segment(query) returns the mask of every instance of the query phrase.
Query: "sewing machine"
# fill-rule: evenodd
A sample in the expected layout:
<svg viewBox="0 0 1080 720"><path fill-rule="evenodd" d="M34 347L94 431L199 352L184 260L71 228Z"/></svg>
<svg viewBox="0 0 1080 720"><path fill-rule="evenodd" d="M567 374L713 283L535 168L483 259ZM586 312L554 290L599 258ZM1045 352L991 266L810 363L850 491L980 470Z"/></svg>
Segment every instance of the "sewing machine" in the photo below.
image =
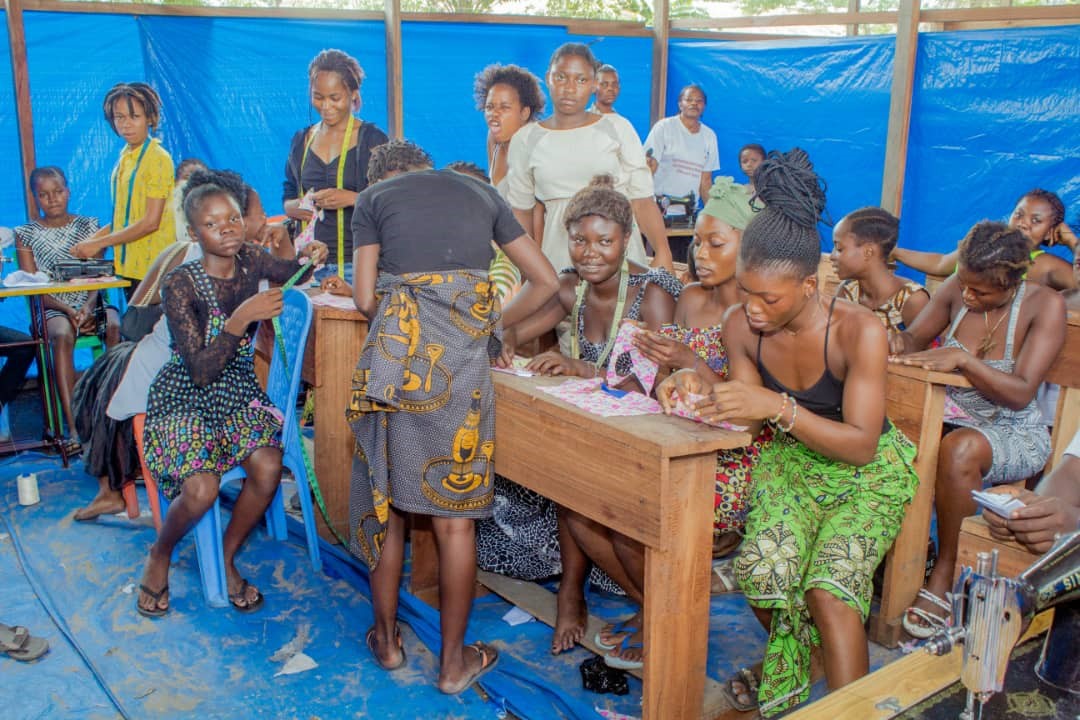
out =
<svg viewBox="0 0 1080 720"><path fill-rule="evenodd" d="M697 209L697 196L692 192L685 196L679 197L667 195L656 195L656 201L663 217L666 227L693 227L696 219Z"/></svg>
<svg viewBox="0 0 1080 720"><path fill-rule="evenodd" d="M997 551L978 554L975 568L963 567L951 594L952 624L928 640L925 650L936 655L948 654L958 643L963 645L961 681L967 690L966 704L958 720L974 720L982 717L982 708L992 695L1002 690L1011 651L1035 613L1055 607L1055 615L1035 671L1041 682L1080 697L1080 543L1080 530L1062 538L1041 558L1013 580L997 574Z"/></svg>
<svg viewBox="0 0 1080 720"><path fill-rule="evenodd" d="M95 258L87 260L69 259L58 260L54 265L51 274L54 281L65 282L74 279L105 277L110 277L115 274L113 261L102 259Z"/></svg>

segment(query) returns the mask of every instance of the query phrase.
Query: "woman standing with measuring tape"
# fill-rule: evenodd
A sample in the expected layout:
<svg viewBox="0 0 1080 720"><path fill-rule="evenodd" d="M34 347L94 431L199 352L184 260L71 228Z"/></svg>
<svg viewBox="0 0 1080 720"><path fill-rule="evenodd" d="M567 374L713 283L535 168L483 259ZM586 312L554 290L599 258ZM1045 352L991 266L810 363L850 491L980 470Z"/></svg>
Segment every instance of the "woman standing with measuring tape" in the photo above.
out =
<svg viewBox="0 0 1080 720"><path fill-rule="evenodd" d="M310 96L312 105L320 115L320 122L299 131L293 136L285 169L284 208L289 217L304 223L315 221L314 238L326 244L329 252L328 264L316 273L316 279L322 281L334 276L352 282L351 260L353 251L350 228L354 202L358 193L367 187L367 169L372 148L387 142L388 136L377 127L353 116L361 107L360 87L365 74L356 60L342 51L329 49L320 52L309 65Z"/></svg>
<svg viewBox="0 0 1080 720"><path fill-rule="evenodd" d="M134 281L124 290L129 299L137 283L145 277L154 259L175 240L174 219L169 201L173 188L174 168L171 156L151 134L159 125L161 117L161 101L156 91L146 83L117 83L107 94L103 104L104 114L113 130L127 143L112 173L111 180L113 203L112 224L72 247L70 252L75 258L88 259L96 256L106 248L116 246L114 257L116 275Z"/></svg>

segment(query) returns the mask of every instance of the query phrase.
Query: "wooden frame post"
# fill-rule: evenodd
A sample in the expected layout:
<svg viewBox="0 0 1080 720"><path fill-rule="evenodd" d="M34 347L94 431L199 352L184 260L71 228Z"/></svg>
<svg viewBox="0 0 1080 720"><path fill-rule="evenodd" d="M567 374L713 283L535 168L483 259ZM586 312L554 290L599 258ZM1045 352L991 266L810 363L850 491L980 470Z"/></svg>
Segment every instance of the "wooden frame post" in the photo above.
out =
<svg viewBox="0 0 1080 720"><path fill-rule="evenodd" d="M30 174L36 164L27 56L22 11L22 0L5 0L5 7L11 57L22 168L23 185L28 219L36 216L36 206L29 182Z"/></svg>
<svg viewBox="0 0 1080 720"><path fill-rule="evenodd" d="M901 210L905 176L915 69L918 43L918 30L920 11L920 0L900 0L894 58L894 64L889 112L881 197L881 207L899 216Z"/></svg>
<svg viewBox="0 0 1080 720"><path fill-rule="evenodd" d="M387 111L388 133L391 139L402 139L404 135L403 121L401 23L401 9L400 0L385 0L386 75L387 79Z"/></svg>
<svg viewBox="0 0 1080 720"><path fill-rule="evenodd" d="M848 0L848 12L853 14L861 12L861 0ZM859 34L859 25L856 23L852 23L847 26L847 36L855 36Z"/></svg>
<svg viewBox="0 0 1080 720"><path fill-rule="evenodd" d="M670 7L669 0L653 0L653 18L652 79L650 105L650 127L664 117L666 102L666 86L667 80L670 26Z"/></svg>

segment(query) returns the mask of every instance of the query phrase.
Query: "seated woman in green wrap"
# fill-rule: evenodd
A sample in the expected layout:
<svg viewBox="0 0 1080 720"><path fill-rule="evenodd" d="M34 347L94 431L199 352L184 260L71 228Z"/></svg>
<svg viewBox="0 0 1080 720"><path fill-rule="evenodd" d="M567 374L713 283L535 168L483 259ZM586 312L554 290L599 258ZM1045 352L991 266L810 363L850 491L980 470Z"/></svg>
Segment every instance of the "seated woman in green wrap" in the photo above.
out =
<svg viewBox="0 0 1080 720"><path fill-rule="evenodd" d="M366 632L366 645L383 670L403 668L406 660L396 616L404 554L405 512L430 516L439 548L441 635L439 691L459 694L495 665L499 653L487 643L463 644L475 585L476 556L474 519L491 516L494 472L494 395L489 364L500 314L488 271L493 255L492 238L529 281L502 314L508 324L537 311L559 287L553 268L515 219L512 211L493 188L451 170L435 171L429 155L411 142L394 141L372 150L368 178L372 184L358 195L352 218L356 307L369 318L369 333L354 374L346 414L356 438L350 501L351 551L370 565L375 624Z"/></svg>
<svg viewBox="0 0 1080 720"><path fill-rule="evenodd" d="M899 531L905 507L915 493L914 448L885 418L885 392L888 346L884 328L871 312L855 304L820 297L816 274L821 251L817 225L825 206L825 193L807 155L797 148L785 154L771 153L755 174L756 191L767 206L750 221L743 234L736 274L743 303L729 311L722 333L730 364L730 382L708 386L691 370L676 374L677 393L708 393L695 408L706 420L748 423L755 433L766 420L776 428L775 438L762 449L754 475L742 552L735 563L736 577L756 615L769 632L757 698L752 697L756 678L743 669L726 687L736 707L747 710L759 703L762 716L774 715L809 697L811 653L819 645L830 690L849 683L868 672L868 649L864 625L870 606L873 573Z"/></svg>

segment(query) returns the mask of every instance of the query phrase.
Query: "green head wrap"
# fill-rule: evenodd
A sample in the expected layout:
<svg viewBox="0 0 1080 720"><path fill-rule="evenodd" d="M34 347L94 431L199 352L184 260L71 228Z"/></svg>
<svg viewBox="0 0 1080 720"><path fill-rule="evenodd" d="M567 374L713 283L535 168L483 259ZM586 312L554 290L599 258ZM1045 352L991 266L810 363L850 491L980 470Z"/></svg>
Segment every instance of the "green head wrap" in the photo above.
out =
<svg viewBox="0 0 1080 720"><path fill-rule="evenodd" d="M744 230L754 214L750 204L750 195L746 186L735 183L733 177L721 176L716 178L710 190L708 199L701 212L721 220L734 228Z"/></svg>

